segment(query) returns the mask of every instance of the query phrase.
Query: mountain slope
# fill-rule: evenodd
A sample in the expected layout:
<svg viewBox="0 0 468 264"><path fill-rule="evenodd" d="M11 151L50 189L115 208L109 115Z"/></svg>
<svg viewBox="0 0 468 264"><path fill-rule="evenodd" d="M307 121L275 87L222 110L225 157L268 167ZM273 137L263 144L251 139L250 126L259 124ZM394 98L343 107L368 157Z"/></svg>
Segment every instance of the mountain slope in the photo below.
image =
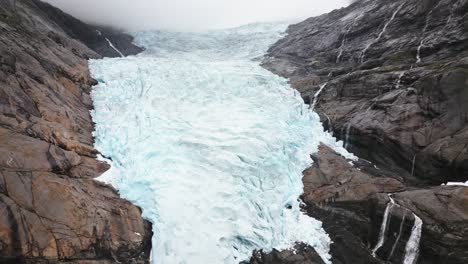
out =
<svg viewBox="0 0 468 264"><path fill-rule="evenodd" d="M92 179L108 169L107 165L95 160L97 151L93 148L93 125L89 112L92 106L89 93L95 82L89 75L87 59L101 56L79 41L81 34L69 25L77 26L88 33L96 29L77 20L48 5L35 0L12 1L0 0L0 184L0 263L49 263L97 261L101 263L111 263L118 261L129 263L130 259L136 263L148 262L151 233L151 225L141 218L141 210L128 202L120 199L115 190ZM96 50L110 56L112 49L102 37L99 41L102 48Z"/></svg>
<svg viewBox="0 0 468 264"><path fill-rule="evenodd" d="M329 82L317 98L316 109L335 136L348 142L348 149L362 157L398 173L405 179L414 183L437 184L449 181L468 181L468 91L467 86L468 72L467 68L468 56L468 2L464 0L418 1L392 1L368 0L357 2L348 7L290 26L288 30L288 36L271 47L265 66L275 72L291 79L292 83L302 94L306 101L312 101L321 84Z"/></svg>
<svg viewBox="0 0 468 264"><path fill-rule="evenodd" d="M343 158L324 147L313 156L314 165L304 172L304 200L308 214L323 221L324 227L334 242L331 247L332 263L399 263L417 257L410 263L466 263L468 259L468 207L468 188L460 186L440 186L441 182L468 181L468 0L399 0L395 1L373 0L356 1L349 6L290 26L285 37L272 46L263 62L264 67L287 78L321 117L326 129L345 142L345 147L362 159L351 166Z"/></svg>

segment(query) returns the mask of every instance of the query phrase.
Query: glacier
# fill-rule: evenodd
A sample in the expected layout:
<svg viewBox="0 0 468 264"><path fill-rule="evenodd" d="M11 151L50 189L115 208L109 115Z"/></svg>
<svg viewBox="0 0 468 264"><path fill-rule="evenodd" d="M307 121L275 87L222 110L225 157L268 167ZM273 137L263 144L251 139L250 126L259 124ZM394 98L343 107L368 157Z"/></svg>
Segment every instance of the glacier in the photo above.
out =
<svg viewBox="0 0 468 264"><path fill-rule="evenodd" d="M305 215L301 210L299 196L303 193L302 172L313 163L309 155L318 150L319 143L323 142L348 158L353 158L334 137L325 132L317 114L308 108L298 93L289 86L288 81L262 68L260 62L268 47L283 36L287 23L258 23L231 29L194 33L161 31L134 32L137 44L146 48L145 52L136 56L89 61L93 77L99 81L92 93L94 108L91 114L95 123L95 147L109 160L112 168L98 179L116 186L122 196L142 208L144 217L153 223L152 264L166 264L237 263L249 259L254 249L287 249L299 241L312 245L326 262L330 263L329 247L331 242L320 222Z"/></svg>

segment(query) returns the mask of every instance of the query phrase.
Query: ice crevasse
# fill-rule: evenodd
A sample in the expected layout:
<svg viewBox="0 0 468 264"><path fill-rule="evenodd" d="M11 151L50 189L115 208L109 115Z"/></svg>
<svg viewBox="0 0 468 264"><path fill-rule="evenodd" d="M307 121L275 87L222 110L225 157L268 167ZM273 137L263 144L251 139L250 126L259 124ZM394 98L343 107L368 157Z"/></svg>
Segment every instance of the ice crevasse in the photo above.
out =
<svg viewBox="0 0 468 264"><path fill-rule="evenodd" d="M321 141L348 157L353 157L331 135L325 132L317 114L308 109L299 95L289 85L286 79L277 76L262 68L259 59L273 43L281 37L287 26L283 23L251 24L234 29L195 33L185 33L154 31L135 33L137 43L147 50L138 56L90 61L91 74L99 81L92 94L95 108L91 113L95 124L96 148L105 156L111 159L112 168L99 179L112 184L120 191L121 196L143 208L143 216L153 222L152 263L160 264L237 263L249 259L254 249L287 249L300 240L313 246L324 260L330 262L329 247L331 242L320 222L303 214L300 209L299 196L303 193L302 171L311 165L310 153L316 152Z"/></svg>

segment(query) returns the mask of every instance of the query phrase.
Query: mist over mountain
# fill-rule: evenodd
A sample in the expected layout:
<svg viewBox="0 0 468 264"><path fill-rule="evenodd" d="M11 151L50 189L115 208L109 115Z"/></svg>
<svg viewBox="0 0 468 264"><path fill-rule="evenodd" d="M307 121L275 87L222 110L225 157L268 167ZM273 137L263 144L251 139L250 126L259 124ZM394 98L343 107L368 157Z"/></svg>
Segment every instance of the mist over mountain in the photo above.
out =
<svg viewBox="0 0 468 264"><path fill-rule="evenodd" d="M348 4L350 0L239 0L235 1L223 0L139 0L132 1L120 0L102 0L98 1L90 0L73 1L55 0L44 0L85 21L98 24L111 25L129 30L166 29L189 31L233 27L249 23L261 21L297 20L324 13Z"/></svg>

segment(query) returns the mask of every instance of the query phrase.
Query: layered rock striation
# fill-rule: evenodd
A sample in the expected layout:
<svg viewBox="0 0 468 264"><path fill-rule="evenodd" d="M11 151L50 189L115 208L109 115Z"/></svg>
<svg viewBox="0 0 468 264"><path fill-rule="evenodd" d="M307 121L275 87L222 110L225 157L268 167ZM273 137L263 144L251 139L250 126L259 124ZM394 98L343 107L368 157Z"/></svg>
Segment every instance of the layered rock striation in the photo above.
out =
<svg viewBox="0 0 468 264"><path fill-rule="evenodd" d="M351 164L324 145L313 157L314 165L304 172L304 199L306 213L323 221L324 227L334 242L331 248L334 263L466 263L468 259L466 231L468 227L468 187L440 185L447 182L466 182L468 176L468 0L399 0L395 1L373 0L355 1L349 6L290 26L285 37L272 46L263 62L264 67L289 79L293 87L299 90L305 101L320 115L326 129L344 142L345 147L362 159Z"/></svg>
<svg viewBox="0 0 468 264"><path fill-rule="evenodd" d="M291 79L292 85L300 91L307 103L316 100L315 109L321 116L328 129L337 137L345 141L348 149L362 158L372 161L378 166L391 170L413 184L438 184L450 181L468 181L468 175L468 41L468 2L464 0L401 0L395 1L363 0L346 7L318 17L314 17L289 27L287 36L271 47L263 65L276 73ZM327 85L317 94L322 84Z"/></svg>
<svg viewBox="0 0 468 264"><path fill-rule="evenodd" d="M419 242L409 247L417 251L415 263L466 263L468 259L468 241L465 236L468 229L468 188L461 186L440 186L422 189L404 185L401 181L381 174L373 165L363 160L355 161L353 165L328 147L322 145L317 153L312 156L314 161L313 166L304 171L304 192L302 199L306 204L305 209L308 214L322 221L325 229L332 239L331 253L333 263L403 263L408 256L407 247L412 235L417 216L423 221ZM381 235L383 222L385 226Z"/></svg>
<svg viewBox="0 0 468 264"><path fill-rule="evenodd" d="M116 190L93 179L108 169L108 165L96 160L97 151L93 147L93 124L89 112L92 107L90 91L95 82L89 75L87 59L105 56L120 56L108 43L104 34L114 34L115 44L124 55L133 54L141 50L131 44L131 37L114 31L104 31L99 34L96 28L76 20L50 5L34 0L11 1L1 0L0 5L0 263L145 263L149 260L150 240L152 235L150 224L141 218L141 210L127 201L120 199Z"/></svg>

